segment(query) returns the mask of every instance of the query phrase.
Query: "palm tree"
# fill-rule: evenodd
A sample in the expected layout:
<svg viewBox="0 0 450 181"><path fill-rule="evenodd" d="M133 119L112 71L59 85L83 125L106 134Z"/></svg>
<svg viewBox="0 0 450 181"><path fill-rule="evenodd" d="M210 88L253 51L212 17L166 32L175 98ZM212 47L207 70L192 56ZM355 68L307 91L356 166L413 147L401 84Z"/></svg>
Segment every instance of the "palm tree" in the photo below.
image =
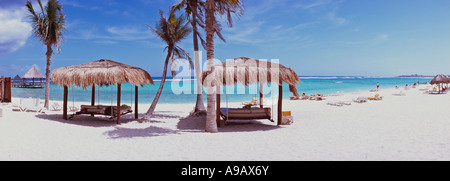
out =
<svg viewBox="0 0 450 181"><path fill-rule="evenodd" d="M47 59L46 70L45 102L44 107L49 108L49 104L50 74L50 68L51 60L53 52L53 47L57 47L57 53L60 54L60 45L63 38L62 34L65 30L65 17L63 13L63 9L61 4L56 0L49 0L47 4L44 9L40 0L37 0L41 10L38 14L34 9L31 3L27 0L26 6L31 14L30 17L33 28L33 32L36 38L41 41L46 45L47 49L46 55Z"/></svg>
<svg viewBox="0 0 450 181"><path fill-rule="evenodd" d="M205 10L206 3L204 1L196 0L181 0L180 2L172 6L171 9L177 11L184 9L184 11L190 22L193 29L194 60L195 68L195 72L197 79L197 99L193 114L204 113L205 109L203 102L203 94L202 87L200 66L199 53L198 39L200 39L205 50L207 45L199 33L197 25L205 29L205 23L203 13ZM227 20L228 26L232 27L232 21L231 14L233 13L239 15L241 15L243 11L241 0L214 0L216 5L215 10L221 15L227 15ZM220 32L220 26L215 26L216 33L222 41L226 42Z"/></svg>
<svg viewBox="0 0 450 181"><path fill-rule="evenodd" d="M201 75L199 55L199 51L198 38L202 41L202 45L205 45L205 43L197 29L197 24L202 23L201 13L197 13L202 11L202 7L198 0L181 0L180 2L172 6L171 8L174 12L184 8L186 15L189 19L193 32L194 59L195 74L197 79L197 97L196 104L194 110L192 114L206 113L206 112L203 100L203 92L201 80Z"/></svg>
<svg viewBox="0 0 450 181"><path fill-rule="evenodd" d="M232 27L232 20L231 13L241 15L243 11L241 0L218 0L206 1L206 2L198 0L181 0L180 2L172 6L171 10L180 10L184 8L187 17L190 17L190 21L193 29L194 34L193 39L195 55L195 62L196 76L198 81L197 84L197 90L201 90L200 71L198 56L198 39L199 37L204 48L207 49L207 66L208 70L213 71L214 47L214 34L217 34L222 41L226 42L221 33L221 27L215 18L215 13L227 16L227 20L228 26ZM217 132L217 125L215 121L215 97L213 93L214 91L214 78L207 83L208 90L207 97L208 104L207 111L206 131L211 132ZM203 105L202 92L197 93L197 102L194 113ZM205 43L197 29L197 25L205 29L207 33L207 41ZM203 18L202 12L205 12L206 7L206 24ZM213 76L215 74L208 74Z"/></svg>
<svg viewBox="0 0 450 181"><path fill-rule="evenodd" d="M205 131L213 133L219 132L218 131L216 120L216 116L215 103L216 100L214 92L215 86L215 82L214 65L213 67L214 61L214 35L217 31L216 30L217 25L215 17L215 0L206 0L206 35L207 57L207 71L211 71L210 76L206 83L207 89L207 111Z"/></svg>
<svg viewBox="0 0 450 181"><path fill-rule="evenodd" d="M159 21L155 26L155 28L150 27L152 26L147 25L148 28L153 32L162 40L167 44L166 48L168 51L165 61L164 65L163 74L160 86L150 107L147 112L144 116L140 121L144 121L149 120L156 107L156 105L161 95L162 91L166 78L167 71L169 60L172 66L175 61L175 58L187 58L192 68L192 61L188 53L182 49L177 45L180 41L186 38L192 31L188 24L183 16L176 17L174 11L170 12L169 18L166 18L162 10L160 10L159 13L161 17ZM172 71L172 76L176 73Z"/></svg>

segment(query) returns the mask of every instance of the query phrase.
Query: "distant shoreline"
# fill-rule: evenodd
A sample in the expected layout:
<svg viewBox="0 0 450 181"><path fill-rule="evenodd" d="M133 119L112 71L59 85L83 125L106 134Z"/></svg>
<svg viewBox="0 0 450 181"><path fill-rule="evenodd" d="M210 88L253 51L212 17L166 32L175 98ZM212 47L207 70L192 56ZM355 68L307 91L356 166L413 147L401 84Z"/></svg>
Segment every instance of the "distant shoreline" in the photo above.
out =
<svg viewBox="0 0 450 181"><path fill-rule="evenodd" d="M425 75L411 74L413 75L400 75L396 77L402 77L402 78L406 77L415 78L432 78L435 76Z"/></svg>

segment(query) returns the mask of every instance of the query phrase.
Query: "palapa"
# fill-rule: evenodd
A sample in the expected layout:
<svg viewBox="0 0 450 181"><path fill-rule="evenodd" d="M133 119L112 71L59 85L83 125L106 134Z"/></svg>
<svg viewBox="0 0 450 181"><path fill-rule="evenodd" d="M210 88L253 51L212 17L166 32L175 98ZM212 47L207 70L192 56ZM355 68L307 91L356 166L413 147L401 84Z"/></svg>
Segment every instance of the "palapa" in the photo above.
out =
<svg viewBox="0 0 450 181"><path fill-rule="evenodd" d="M79 87L83 87L84 90L89 86L96 85L103 86L116 85L121 84L127 82L136 86L142 86L146 84L154 84L152 79L149 73L141 68L135 67L114 61L105 59L100 60L83 64L64 67L58 68L53 71L51 76L51 80L53 84L57 84L63 86L70 86L73 84Z"/></svg>
<svg viewBox="0 0 450 181"><path fill-rule="evenodd" d="M33 67L27 71L22 77L23 78L46 78L43 74L38 71L35 67Z"/></svg>
<svg viewBox="0 0 450 181"><path fill-rule="evenodd" d="M430 82L430 84L437 84L446 83L450 83L450 78L448 76L440 74L441 75L436 75Z"/></svg>
<svg viewBox="0 0 450 181"><path fill-rule="evenodd" d="M282 115L282 83L284 82L289 85L289 90L296 96L300 96L297 92L296 85L301 82L296 72L289 68L277 63L257 60L245 57L240 57L225 62L214 65L214 72L215 82L217 86L216 90L219 90L221 85L232 85L239 83L247 86L254 83L260 83L260 89L263 89L261 85L270 82L278 84L278 106L277 110L278 125L281 125ZM220 94L216 94L216 117L217 125L220 125ZM202 73L202 79L203 85L207 86L209 85L208 75L212 74L210 70L207 70ZM262 100L262 91L260 90L260 100ZM260 108L263 108L262 101L260 101ZM204 82L206 78L208 82Z"/></svg>
<svg viewBox="0 0 450 181"><path fill-rule="evenodd" d="M17 79L15 80L20 79L21 79L19 75L17 75L12 79Z"/></svg>
<svg viewBox="0 0 450 181"><path fill-rule="evenodd" d="M95 85L104 86L117 85L117 115L116 113L117 120L117 124L120 124L120 119L121 113L120 109L121 91L121 84L127 82L135 86L135 118L138 119L138 86L142 86L146 84L154 84L150 74L146 71L140 68L105 59L100 60L83 64L64 67L55 69L52 73L51 79L53 84L57 84L64 87L63 119L67 119L67 105L68 87L74 85L78 87L83 87L84 91L87 87L92 86L92 91L91 106L94 106L95 100Z"/></svg>

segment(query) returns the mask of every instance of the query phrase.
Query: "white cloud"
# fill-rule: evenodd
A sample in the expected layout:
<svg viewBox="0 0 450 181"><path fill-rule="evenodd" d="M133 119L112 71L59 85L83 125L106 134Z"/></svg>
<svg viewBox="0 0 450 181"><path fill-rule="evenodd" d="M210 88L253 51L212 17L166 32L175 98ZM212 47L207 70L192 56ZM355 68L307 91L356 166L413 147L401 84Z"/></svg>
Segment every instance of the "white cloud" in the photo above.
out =
<svg viewBox="0 0 450 181"><path fill-rule="evenodd" d="M383 34L379 35L376 39L378 41L385 41L389 40L389 35L387 34Z"/></svg>
<svg viewBox="0 0 450 181"><path fill-rule="evenodd" d="M326 17L331 21L337 25L340 26L346 25L350 22L348 20L342 17L337 16L336 13L332 12L330 13L328 13Z"/></svg>
<svg viewBox="0 0 450 181"><path fill-rule="evenodd" d="M295 8L310 9L319 7L327 4L331 2L331 0L321 0L317 1L314 1L306 3L304 3L302 2L294 5Z"/></svg>
<svg viewBox="0 0 450 181"><path fill-rule="evenodd" d="M24 19L27 15L27 11L25 7L21 8L16 8L12 9L0 8L0 53L10 53L15 51L26 44L28 37L31 36L32 28L30 24L24 21Z"/></svg>

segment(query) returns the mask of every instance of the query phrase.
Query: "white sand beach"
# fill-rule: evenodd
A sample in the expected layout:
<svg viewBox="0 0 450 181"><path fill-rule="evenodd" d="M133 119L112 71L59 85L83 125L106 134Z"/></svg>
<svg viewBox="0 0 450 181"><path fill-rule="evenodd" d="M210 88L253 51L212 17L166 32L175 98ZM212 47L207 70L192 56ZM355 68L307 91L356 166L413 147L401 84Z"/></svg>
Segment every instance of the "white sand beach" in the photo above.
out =
<svg viewBox="0 0 450 181"><path fill-rule="evenodd" d="M350 101L361 96L374 96L374 92L347 93L342 95L329 97L323 101L283 99L283 111L292 111L294 124L277 126L268 120L234 121L230 124L219 128L219 133L205 133L204 117L186 117L193 108L195 104L158 104L152 122L138 123L131 114L122 117L122 124L117 125L114 120L99 116L93 118L87 115L77 116L72 120L62 120L62 111L48 111L44 114L29 112L14 112L11 104L2 104L3 115L0 119L0 160L160 160L164 161L179 160L232 160L236 161L251 160L268 161L277 160L286 161L309 160L450 160L450 114L449 116L450 94L434 95L425 94L417 88L406 91L406 96L393 96L397 89L381 89L378 93L383 96L383 100L364 103L354 103L340 107L327 105L331 101ZM140 105L140 115L144 114L150 105ZM230 106L237 106L241 103L229 103ZM76 106L89 103L76 102ZM14 97L13 102L19 100Z"/></svg>

